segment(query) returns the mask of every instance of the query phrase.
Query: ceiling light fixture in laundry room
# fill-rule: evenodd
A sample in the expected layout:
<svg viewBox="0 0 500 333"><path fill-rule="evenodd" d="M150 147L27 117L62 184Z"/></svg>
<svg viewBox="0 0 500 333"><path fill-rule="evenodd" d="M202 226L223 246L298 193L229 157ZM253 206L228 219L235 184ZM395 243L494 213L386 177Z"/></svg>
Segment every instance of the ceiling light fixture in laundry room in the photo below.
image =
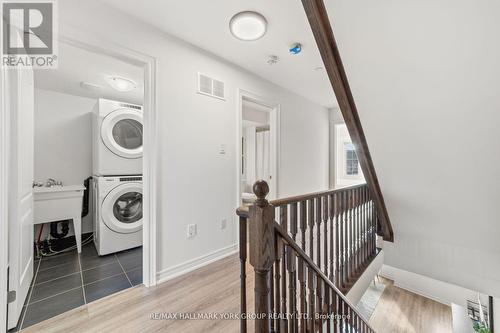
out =
<svg viewBox="0 0 500 333"><path fill-rule="evenodd" d="M267 21L264 16L259 13L252 11L244 11L234 15L231 19L229 25L230 30L233 36L241 40L246 41L254 41L259 39L263 37L267 30Z"/></svg>
<svg viewBox="0 0 500 333"><path fill-rule="evenodd" d="M130 79L124 78L125 77L112 76L108 76L110 77L106 77L106 80L109 85L114 89L120 92L128 92L134 90L137 86L136 82Z"/></svg>

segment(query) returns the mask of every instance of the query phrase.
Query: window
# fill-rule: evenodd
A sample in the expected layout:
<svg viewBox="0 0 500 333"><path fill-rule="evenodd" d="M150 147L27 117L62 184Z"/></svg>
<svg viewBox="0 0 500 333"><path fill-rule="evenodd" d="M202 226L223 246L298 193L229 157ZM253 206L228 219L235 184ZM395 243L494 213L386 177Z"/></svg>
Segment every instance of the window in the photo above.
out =
<svg viewBox="0 0 500 333"><path fill-rule="evenodd" d="M358 175L359 173L359 164L357 156L355 150L354 145L351 143L344 143L345 158L346 162L345 168L346 175Z"/></svg>

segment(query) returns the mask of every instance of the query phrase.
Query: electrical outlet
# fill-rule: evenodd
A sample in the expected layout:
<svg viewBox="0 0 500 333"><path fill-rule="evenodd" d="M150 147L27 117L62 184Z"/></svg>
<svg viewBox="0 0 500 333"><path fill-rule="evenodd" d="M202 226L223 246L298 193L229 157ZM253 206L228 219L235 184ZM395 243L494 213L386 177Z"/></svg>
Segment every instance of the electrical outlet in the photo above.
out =
<svg viewBox="0 0 500 333"><path fill-rule="evenodd" d="M227 225L227 218L226 220L225 218L221 220L221 226L220 226L222 230L226 229Z"/></svg>
<svg viewBox="0 0 500 333"><path fill-rule="evenodd" d="M195 224L189 224L187 227L187 238L189 239L194 237L197 233L197 225Z"/></svg>

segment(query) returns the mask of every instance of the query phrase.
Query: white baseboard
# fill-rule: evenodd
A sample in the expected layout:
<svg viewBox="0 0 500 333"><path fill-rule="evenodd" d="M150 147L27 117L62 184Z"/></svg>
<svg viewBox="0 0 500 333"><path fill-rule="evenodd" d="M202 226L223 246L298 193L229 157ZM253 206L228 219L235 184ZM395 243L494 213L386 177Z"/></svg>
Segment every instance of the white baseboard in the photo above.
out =
<svg viewBox="0 0 500 333"><path fill-rule="evenodd" d="M185 262L175 266L162 270L157 273L157 284L162 283L185 274L209 264L234 254L239 251L239 244L233 244L233 245L223 248L199 257Z"/></svg>
<svg viewBox="0 0 500 333"><path fill-rule="evenodd" d="M400 282L394 282L394 286L424 297L430 299L448 306L451 306L451 302L440 298L430 294L425 291L420 289L414 288L413 287Z"/></svg>
<svg viewBox="0 0 500 333"><path fill-rule="evenodd" d="M452 284L415 273L386 265L383 265L380 275L394 281L394 285L400 288L449 306L453 303L465 306L467 299L475 299L477 293L471 290Z"/></svg>

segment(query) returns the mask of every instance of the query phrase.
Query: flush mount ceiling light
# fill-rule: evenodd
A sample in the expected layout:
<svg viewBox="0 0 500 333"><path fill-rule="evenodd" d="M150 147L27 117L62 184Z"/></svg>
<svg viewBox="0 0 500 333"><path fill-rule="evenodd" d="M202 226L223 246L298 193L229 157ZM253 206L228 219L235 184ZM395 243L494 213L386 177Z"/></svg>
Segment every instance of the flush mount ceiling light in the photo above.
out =
<svg viewBox="0 0 500 333"><path fill-rule="evenodd" d="M245 11L235 14L231 19L229 24L230 30L234 37L244 41L252 41L257 40L264 36L266 32L267 28L267 21L264 16L256 12L250 11Z"/></svg>
<svg viewBox="0 0 500 333"><path fill-rule="evenodd" d="M133 80L122 77L112 76L110 76L106 78L107 83L114 89L120 92L128 92L135 89L138 85Z"/></svg>

